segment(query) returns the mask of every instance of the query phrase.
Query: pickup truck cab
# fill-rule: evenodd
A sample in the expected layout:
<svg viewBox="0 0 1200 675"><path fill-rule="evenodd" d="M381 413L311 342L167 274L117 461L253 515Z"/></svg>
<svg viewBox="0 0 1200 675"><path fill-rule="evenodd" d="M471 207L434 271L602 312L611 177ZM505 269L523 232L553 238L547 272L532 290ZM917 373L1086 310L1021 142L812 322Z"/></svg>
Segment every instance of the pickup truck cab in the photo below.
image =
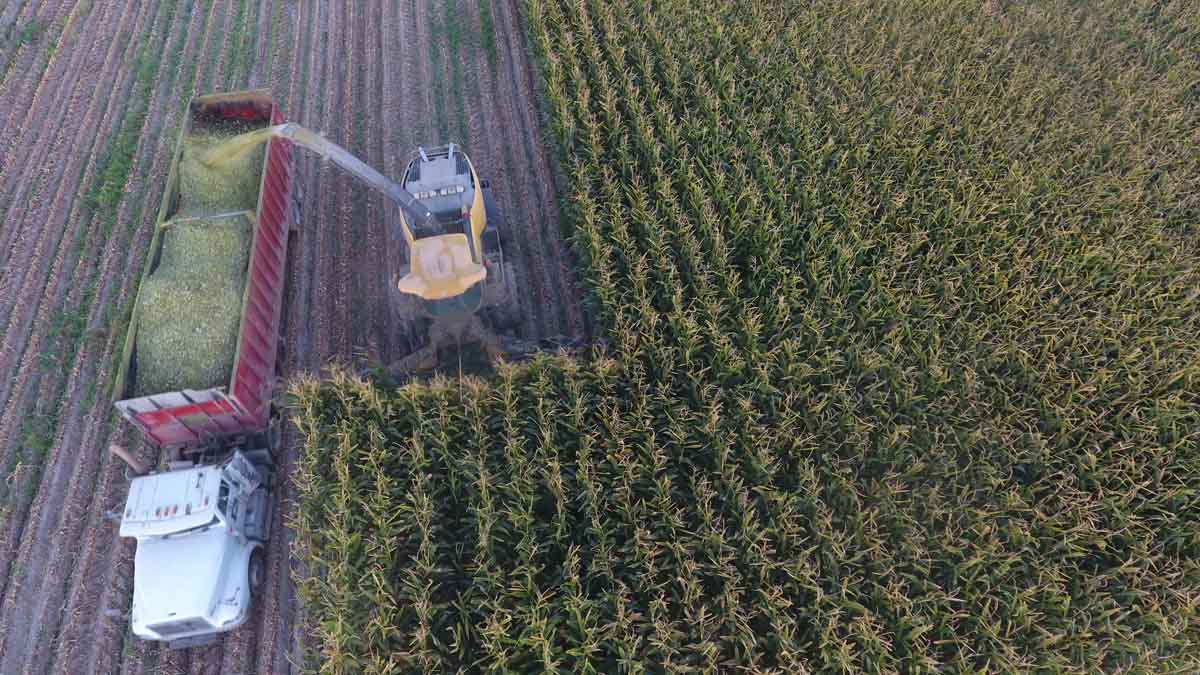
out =
<svg viewBox="0 0 1200 675"><path fill-rule="evenodd" d="M131 619L133 632L143 639L168 641L171 648L191 647L215 640L219 634L239 627L247 618L252 593L261 583L265 573L263 545L267 540L270 517L269 484L272 478L269 460L256 462L238 450L222 463L181 468L133 478L121 523L119 535L137 539Z"/></svg>

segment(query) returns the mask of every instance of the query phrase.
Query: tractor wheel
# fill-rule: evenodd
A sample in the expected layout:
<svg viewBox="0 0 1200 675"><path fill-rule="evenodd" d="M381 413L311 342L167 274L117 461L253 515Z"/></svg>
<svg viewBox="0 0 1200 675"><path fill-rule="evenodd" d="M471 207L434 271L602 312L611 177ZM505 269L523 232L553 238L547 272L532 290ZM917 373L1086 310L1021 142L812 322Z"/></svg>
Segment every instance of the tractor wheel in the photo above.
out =
<svg viewBox="0 0 1200 675"><path fill-rule="evenodd" d="M510 263L504 263L503 285L496 288L488 309L488 318L494 331L499 333L513 331L519 327L522 319L522 315L517 290L517 281L514 266Z"/></svg>
<svg viewBox="0 0 1200 675"><path fill-rule="evenodd" d="M490 189L484 188L484 200L485 212L487 220L487 230L485 230L485 238L488 230L494 231L500 248L506 247L508 243L507 234L507 224L505 216L497 204Z"/></svg>
<svg viewBox="0 0 1200 675"><path fill-rule="evenodd" d="M266 438L268 452L272 461L278 464L280 455L282 454L282 418L279 412L272 402Z"/></svg>

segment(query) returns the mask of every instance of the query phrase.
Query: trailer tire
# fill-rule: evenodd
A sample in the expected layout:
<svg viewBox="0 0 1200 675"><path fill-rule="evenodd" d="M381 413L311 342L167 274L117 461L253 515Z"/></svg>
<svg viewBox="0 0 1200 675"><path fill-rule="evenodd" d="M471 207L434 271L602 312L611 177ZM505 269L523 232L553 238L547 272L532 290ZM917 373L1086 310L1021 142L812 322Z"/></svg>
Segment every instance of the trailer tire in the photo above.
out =
<svg viewBox="0 0 1200 675"><path fill-rule="evenodd" d="M248 578L251 593L259 593L265 584L266 571L265 556L261 547L258 547L252 553L248 565Z"/></svg>
<svg viewBox="0 0 1200 675"><path fill-rule="evenodd" d="M278 464L280 455L282 454L281 448L282 444L282 420L281 415L273 402L270 407L269 419L266 437L266 444L272 463Z"/></svg>

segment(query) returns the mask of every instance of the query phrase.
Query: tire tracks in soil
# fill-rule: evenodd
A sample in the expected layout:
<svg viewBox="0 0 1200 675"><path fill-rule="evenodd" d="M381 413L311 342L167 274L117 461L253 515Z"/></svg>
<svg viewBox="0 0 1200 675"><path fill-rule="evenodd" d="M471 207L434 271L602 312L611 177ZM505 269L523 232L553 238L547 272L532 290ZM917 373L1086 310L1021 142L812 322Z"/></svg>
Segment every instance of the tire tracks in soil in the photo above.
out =
<svg viewBox="0 0 1200 675"><path fill-rule="evenodd" d="M330 173L333 199L326 214L326 227L333 227L333 236L329 237L330 249L327 255L331 277L327 277L327 288L334 288L336 294L330 298L333 304L331 347L333 356L349 362L354 358L351 336L351 304L358 305L362 300L350 296L351 271L348 257L351 249L349 243L354 224L352 219L351 190L357 180L339 168ZM334 96L331 112L334 121L330 134L337 144L358 154L354 142L355 112L349 102L356 72L352 44L360 44L362 40L348 34L354 18L354 8L359 4L332 2L330 41L334 56L331 66L333 73L332 85Z"/></svg>
<svg viewBox="0 0 1200 675"><path fill-rule="evenodd" d="M12 64L0 84L0 111L4 111L0 125L0 182L6 181L8 172L25 165L13 163L19 158L8 151L22 127L18 122L29 119L30 105L51 66L54 59L61 53L65 53L64 44L73 33L74 21L81 3L61 0L48 10L38 21L45 21L50 25L63 27L51 35L50 31L43 33L43 39L27 45L17 45L17 51ZM38 7L37 3L30 3L26 8L26 22ZM53 57L48 53L49 49L47 45L51 39L55 40ZM0 62L6 62L8 58L7 51L4 56L0 56ZM45 63L38 59L42 55L46 56Z"/></svg>
<svg viewBox="0 0 1200 675"><path fill-rule="evenodd" d="M269 54L269 71L264 74L257 84L270 89L281 107L285 118L290 118L293 111L293 104L291 90L293 79L292 73L299 60L295 57L296 49L292 48L295 32L296 21L295 16L295 5L282 0L270 0L270 20L273 26L271 32L271 44L267 47Z"/></svg>
<svg viewBox="0 0 1200 675"><path fill-rule="evenodd" d="M143 125L135 167L140 167L131 174L129 195L141 195L139 214L133 213L137 199L126 199L120 205L115 232L130 233L131 239L111 237L101 262L98 298L94 303L88 325L99 323L114 294L113 305L124 308L131 302L136 276L124 272L138 270L149 240L161 192L165 186L166 172L182 115L175 104L185 96L184 87L190 88L200 64L191 59L181 59L181 64L191 64L190 75L185 83L186 66L159 74ZM82 579L104 583L77 586L80 610L71 613L83 623L74 630L95 636L91 643L69 653L63 672L114 672L115 664L109 662L102 666L98 663L114 655L124 640L129 639L135 664L159 648L129 637L127 616L109 617L107 612L128 613L131 586L133 542L117 539L114 527L101 528L103 535L97 556L101 570L109 570L108 574L85 574ZM76 400L78 382L106 383L112 375L113 354L124 344L124 330L109 331L97 371L94 358L86 349L76 362L83 373L72 386L68 400ZM67 419L83 428L82 448L101 448L112 429L107 401L102 401L89 411L85 420L75 415ZM106 482L105 501L94 504L90 517L95 523L108 508L120 509L126 486L121 462L102 457L106 461L100 470ZM177 12L174 26L186 17L186 30L172 29L171 34L180 34L184 54L192 53L206 30L211 30L202 11ZM121 441L127 431L118 425L116 440ZM144 447L141 452L143 460L155 461ZM141 224L132 222L140 215ZM76 665L82 659L88 666Z"/></svg>
<svg viewBox="0 0 1200 675"><path fill-rule="evenodd" d="M422 98L422 104L416 108L413 128L415 136L409 140L413 150L418 144L427 145L436 140L436 133L434 113L435 106L432 82L432 64L429 57L434 46L430 36L429 8L427 2L432 0L409 0L413 11L412 21L415 35L417 49L408 51L416 66L415 70L419 75L418 91L409 93L416 99L419 93ZM403 49L408 45L399 45Z"/></svg>
<svg viewBox="0 0 1200 675"><path fill-rule="evenodd" d="M523 309L523 335L535 339L553 334L553 328L546 328L554 313L546 311L555 305L551 290L553 285L534 223L544 209L533 186L532 169L525 160L525 139L520 137L513 97L517 95L516 85L511 77L511 68L507 60L513 55L506 48L503 33L506 27L498 5L502 0L490 0L496 38L497 56L495 73L485 66L480 66L484 80L491 83L492 103L483 112L494 117L498 135L491 139L496 146L496 154L504 168L502 188L497 197L506 215L508 233L504 243L516 249L517 277L521 296L529 298L529 303Z"/></svg>
<svg viewBox="0 0 1200 675"><path fill-rule="evenodd" d="M259 88L264 86L264 74L272 65L269 61L270 50L275 38L272 31L273 27L273 18L277 3L273 1L264 0L254 3L258 8L258 12L254 26L253 60L247 71L246 83L248 88ZM282 105L282 101L276 101Z"/></svg>
<svg viewBox="0 0 1200 675"><path fill-rule="evenodd" d="M243 11L238 40L235 47L239 52L235 67L228 75L228 90L237 91L250 89L255 68L259 67L258 56L260 47L269 37L258 23L272 3L266 0L242 0L246 5ZM264 15L269 19L269 13Z"/></svg>
<svg viewBox="0 0 1200 675"><path fill-rule="evenodd" d="M310 367L316 370L332 356L328 305L331 301L331 290L328 285L332 261L328 258L329 242L328 211L332 196L325 193L332 179L330 175L335 169L323 160L310 159L308 164L315 166L306 195L312 215L310 229L312 245L307 253L307 260L311 263L313 276L306 304L310 310L311 354ZM330 11L327 3L319 1L316 30L320 32L319 48L314 47L314 53L319 53L320 59L309 71L308 99L310 106L305 117L308 125L322 132L327 131L324 118L326 110L325 93L319 89L331 79L329 56L330 42L329 33Z"/></svg>
<svg viewBox="0 0 1200 675"><path fill-rule="evenodd" d="M84 491L96 475L81 474L84 462L79 453L62 452L63 429L59 428L56 442L44 464L48 467L27 517L18 553L16 570L46 570L42 585L8 585L0 623L6 656L0 663L0 669L6 672L16 669L7 656L15 653L24 660L26 669L41 670L49 654L45 644L51 641L40 634L49 620L50 639L57 628L58 616L46 617L54 603L65 591L60 567L69 563L70 556L57 555L61 546L75 543L60 528L55 538L47 540L51 528L67 526L77 521L63 518L64 509L46 509L45 504L52 494L61 506L60 492L80 483ZM102 73L95 81L88 110L81 120L71 147L78 147L90 131L94 140L104 136L93 131L97 114L101 128L114 128L124 109L117 106L128 96L100 96L99 91L127 91L132 84L132 72L121 77L117 64L131 59L136 41L127 39L112 42ZM147 6L143 5L135 12L128 8L118 19L117 33L140 35L145 25ZM53 279L61 283L65 250L60 245L53 265L35 260L30 265L42 270L43 292L52 297L56 291L45 282L46 275L53 272ZM74 188L68 188L58 193L50 218L43 218L51 232L66 219L69 203L62 198L64 194L74 195ZM35 334L23 361L22 371L27 372L38 352L40 335ZM49 323L49 303L43 298L38 311L39 324L43 327ZM80 165L90 158L81 152L74 166L64 167L64 172L82 174ZM38 404L54 405L44 386ZM24 649L14 648L14 635L28 640ZM38 277L30 277L26 297L30 297ZM79 501L68 501L67 512L79 510ZM72 466L72 482L61 483ZM118 59L119 47L126 52L125 59ZM36 531L30 534L29 523L36 524ZM39 253L48 253L48 249L39 249Z"/></svg>
<svg viewBox="0 0 1200 675"><path fill-rule="evenodd" d="M28 111L28 105L54 59L64 47L63 42L72 35L73 20L78 10L78 3L70 0L61 0L51 5L33 3L26 5L23 26L27 24L39 8L44 11L35 19L41 24L52 27L44 31L40 39L28 44L20 44L15 40L10 42L14 49L5 48L0 56L0 65L8 63L9 67L0 81L0 122L0 138L9 140L0 142L0 179L16 166L11 163L14 158L5 151L9 146L13 135L20 127L15 127Z"/></svg>
<svg viewBox="0 0 1200 675"><path fill-rule="evenodd" d="M231 59L231 43L234 31L233 23L236 18L236 10L237 0L225 0L224 10L221 14L224 22L221 27L220 36L221 43L216 52L217 59L213 70L207 74L206 85L201 89L196 94L203 94L226 90L224 82L227 78L227 69Z"/></svg>
<svg viewBox="0 0 1200 675"><path fill-rule="evenodd" d="M553 333L583 338L585 327L573 260L564 240L556 188L535 106L536 86L518 3L514 0L494 0L497 9L497 49L506 52L509 75L514 85L509 98L518 115L516 121L520 127L512 129L518 135L540 206L536 236L542 247L541 252L546 258L553 284L551 292L558 304L558 329Z"/></svg>
<svg viewBox="0 0 1200 675"><path fill-rule="evenodd" d="M426 139L424 144L437 146L460 140L455 133L452 106L449 102L449 91L452 84L449 63L449 41L443 21L447 11L447 5L452 4L454 0L424 0L427 5L427 14L434 22L434 28L431 32L429 59L435 86L430 86L431 104L429 115L434 125L434 134Z"/></svg>
<svg viewBox="0 0 1200 675"><path fill-rule="evenodd" d="M290 257L287 267L288 285L293 301L284 309L287 313L288 356L299 368L307 369L307 362L301 361L301 356L311 353L311 335L309 330L307 304L311 279L308 245L313 236L308 225L308 210L311 198L310 160L302 150L294 149L294 183L303 190L300 208L299 230L296 236L297 245L292 247L297 256ZM308 9L293 7L293 22L298 28L292 33L293 55L288 69L287 106L285 113L291 119L302 123L307 120L302 103L306 97L308 80L307 73L312 53L312 25L315 3L304 3Z"/></svg>
<svg viewBox="0 0 1200 675"><path fill-rule="evenodd" d="M21 338L15 340L11 322L5 337L10 346L5 353L7 359L0 369L16 373L14 377L5 379L3 394L5 398L12 392L36 391L39 381L35 366L38 342L28 340L29 331L33 326L33 311L41 303L29 302L29 298L41 296L45 290L45 281L34 291L35 269L44 280L51 264L43 259L54 251L49 250L50 239L58 242L60 237L53 237L54 227L49 223L45 229L46 236L38 236L43 230L29 227L28 239L38 240L38 244L24 262L28 265L26 282L21 285L25 301L20 308ZM81 139L85 129L94 129L108 119L99 111L103 102L110 103L106 106L109 116L119 96L112 99L93 98L88 101L81 100L84 94L80 93L72 98L72 107L87 107L86 113L81 117L72 137ZM14 447L12 437L25 409L10 402L0 420L0 446L10 450ZM8 580L9 566L18 547L27 548L28 543L15 541L17 533L13 530L19 523L13 522L6 530L6 540L0 548L0 579ZM43 203L38 213L42 221L48 220L47 210L53 207L55 213L63 212L65 195L74 195L74 184L67 184L53 200ZM80 167L87 164L91 153L78 153L58 172L80 176ZM10 637L4 621L8 614L0 614L0 637L7 645ZM5 601L0 604L0 612L5 612L11 606L8 595L12 593L12 584L5 587ZM42 320L38 328L48 328L48 308L42 306L38 316ZM43 459L43 466L50 466L57 453L53 448L50 456ZM106 67L100 81L111 80L114 74ZM126 17L107 17L119 25ZM114 61L114 49L108 52L108 62ZM22 353L18 355L14 345L21 342ZM19 369L14 369L17 357L22 356ZM46 483L47 476L43 474L42 484Z"/></svg>
<svg viewBox="0 0 1200 675"><path fill-rule="evenodd" d="M361 226L365 231L364 240L359 244L355 268L369 270L373 272L358 289L362 293L368 319L367 334L361 345L370 362L383 362L382 354L391 353L394 336L389 333L389 317L393 315L388 288L392 275L393 244L387 234L387 223L381 196L375 190L363 190L365 203ZM392 163L386 160L387 123L383 113L383 75L381 67L382 40L381 29L386 30L381 0L369 0L357 33L364 36L362 57L365 81L355 88L357 96L355 107L365 119L363 140L367 163L395 179ZM373 31L368 17L378 17Z"/></svg>
<svg viewBox="0 0 1200 675"><path fill-rule="evenodd" d="M192 86L188 94L189 98L205 92L208 88L208 84L213 73L214 58L213 43L215 32L210 28L217 25L216 14L222 0L208 0L208 15L205 22L206 27L210 27L206 31L202 45L195 58L200 65L200 69L193 80Z"/></svg>
<svg viewBox="0 0 1200 675"><path fill-rule="evenodd" d="M54 182L46 176L55 167L47 163L47 156L61 147L63 137L75 126L64 125L64 120L79 119L81 100L87 96L87 80L79 87L81 71L101 71L109 54L117 48L115 44L98 40L86 45L79 39L63 67L50 74L50 84L43 77L21 127L11 132L16 136L5 146L13 162L20 162L22 169L6 176L0 190L7 204L0 227L0 324L7 327L13 307L22 296L16 292L30 272L30 252L40 240L41 229L36 222L26 217L33 206L33 197ZM0 373L12 367L11 359L18 340L7 328L0 346ZM87 17L90 21L79 29L85 36L112 15L105 12L95 12ZM63 166L55 173L61 182ZM5 400L6 393L0 388L0 401ZM109 32L115 33L116 25L109 25Z"/></svg>
<svg viewBox="0 0 1200 675"><path fill-rule="evenodd" d="M275 33L277 29L283 28L282 23L276 23L275 13L280 10L281 4L278 0L258 1L258 22L254 31L254 61L248 74L248 85L252 89L266 88L279 81L273 77L276 70L276 63L280 54L274 49L279 37ZM283 98L276 98L276 103L283 105Z"/></svg>

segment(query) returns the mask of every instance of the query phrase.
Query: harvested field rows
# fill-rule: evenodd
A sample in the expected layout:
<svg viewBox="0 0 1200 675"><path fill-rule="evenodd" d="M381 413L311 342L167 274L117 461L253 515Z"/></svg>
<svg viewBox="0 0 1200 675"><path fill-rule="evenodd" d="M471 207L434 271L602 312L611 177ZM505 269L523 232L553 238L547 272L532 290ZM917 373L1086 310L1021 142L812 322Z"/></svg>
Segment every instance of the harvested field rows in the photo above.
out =
<svg viewBox="0 0 1200 675"><path fill-rule="evenodd" d="M530 300L522 337L582 336L586 327L558 224L557 198L530 97L532 82L516 6L503 2L300 2L295 0L13 1L0 8L0 368L0 640L0 673L214 673L289 672L305 635L291 580L287 531L290 486L281 490L267 559L269 582L249 624L212 646L177 653L132 638L128 629L133 547L104 515L121 507L127 488L122 465L102 451L110 442L131 444L146 459L155 459L114 414L109 398L120 348L185 104L192 95L223 89L270 88L287 118L323 132L394 177L418 144L461 143L493 186L512 227L504 236L522 273L521 296ZM388 305L390 224L396 209L328 165L300 154L298 164L303 200L300 232L290 243L284 374L319 371L332 361L383 364L408 354L421 340ZM286 476L295 457L289 452L282 467Z"/></svg>

